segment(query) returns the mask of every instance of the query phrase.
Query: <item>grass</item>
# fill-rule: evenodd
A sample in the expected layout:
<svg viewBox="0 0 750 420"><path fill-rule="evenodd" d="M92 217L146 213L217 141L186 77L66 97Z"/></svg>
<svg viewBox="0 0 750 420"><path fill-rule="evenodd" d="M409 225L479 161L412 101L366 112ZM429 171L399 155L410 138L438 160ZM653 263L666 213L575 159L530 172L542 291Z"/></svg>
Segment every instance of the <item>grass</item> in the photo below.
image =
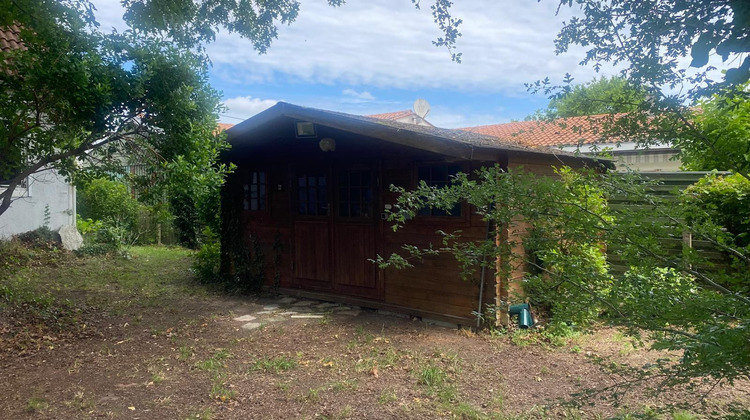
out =
<svg viewBox="0 0 750 420"><path fill-rule="evenodd" d="M184 345L179 347L179 352L178 359L184 361L188 360L189 359L193 356L194 352L194 351L193 347L189 346L184 346Z"/></svg>
<svg viewBox="0 0 750 420"><path fill-rule="evenodd" d="M211 389L209 395L212 399L215 399L223 402L231 400L235 398L236 392L229 387L226 382L224 375L216 375L213 379Z"/></svg>
<svg viewBox="0 0 750 420"><path fill-rule="evenodd" d="M252 371L257 371L272 372L277 374L298 367L298 361L292 357L284 355L273 358L263 358L254 362L250 369Z"/></svg>
<svg viewBox="0 0 750 420"><path fill-rule="evenodd" d="M199 362L196 365L196 367L202 370L211 371L217 371L226 367L225 360L231 357L231 355L227 349L219 349L214 355L207 359Z"/></svg>
<svg viewBox="0 0 750 420"><path fill-rule="evenodd" d="M378 398L378 403L382 405L386 405L399 400L395 390L391 389L392 388L387 388L382 391Z"/></svg>
<svg viewBox="0 0 750 420"><path fill-rule="evenodd" d="M46 410L50 406L47 400L43 398L39 397L32 397L28 399L26 406L27 411L32 413Z"/></svg>
<svg viewBox="0 0 750 420"><path fill-rule="evenodd" d="M212 409L210 407L204 408L194 412L189 415L185 420L212 420L214 417Z"/></svg>
<svg viewBox="0 0 750 420"><path fill-rule="evenodd" d="M0 307L26 307L44 321L64 321L71 316L75 316L78 309L70 299L73 294L78 302L83 291L85 298L84 306L105 308L113 315L122 315L125 309L132 307L156 307L165 306L165 299L209 295L212 290L193 281L185 281L193 276L186 272L192 251L180 248L148 246L130 248L131 260L121 257L103 256L79 258L65 257L59 250L31 249L22 247L15 241L0 241Z"/></svg>
<svg viewBox="0 0 750 420"><path fill-rule="evenodd" d="M356 391L359 387L357 379L347 379L345 380L335 381L329 385L329 389L336 392L345 391Z"/></svg>

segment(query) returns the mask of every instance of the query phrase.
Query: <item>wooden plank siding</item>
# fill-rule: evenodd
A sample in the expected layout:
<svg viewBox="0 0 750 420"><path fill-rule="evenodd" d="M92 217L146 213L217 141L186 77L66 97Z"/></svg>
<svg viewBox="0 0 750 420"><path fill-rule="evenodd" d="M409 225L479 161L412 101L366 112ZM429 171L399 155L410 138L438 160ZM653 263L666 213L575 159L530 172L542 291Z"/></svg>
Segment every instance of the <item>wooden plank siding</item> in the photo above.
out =
<svg viewBox="0 0 750 420"><path fill-rule="evenodd" d="M553 173L551 165L574 164L589 159L533 148L461 131L388 124L362 117L305 108L281 103L227 131L232 147L222 158L238 167L225 188L224 199L238 207L247 191L247 180L252 171L264 171L267 178L267 197L265 209L240 209L240 226L235 233L250 244L256 244L263 254L268 286L277 278L282 291L304 296L323 298L374 308L381 308L474 326L474 313L482 303L495 303L495 270L487 270L480 303L480 272L470 280L461 279L459 265L450 254L425 258L409 270L379 269L367 260L402 252L402 244L441 246L443 237L436 232L461 230L462 241L484 241L488 235L488 225L464 203L455 217L437 211L417 216L396 232L391 229L391 223L382 219L387 205L395 204L398 196L389 190L391 185L414 189L421 172L440 186L439 177L459 166L462 172L471 173L480 167L498 164L504 168L523 165L527 170L546 175ZM314 122L315 136L296 136L296 122ZM323 151L318 145L323 138L335 141L335 151ZM501 240L524 233L513 227L501 233ZM514 277L522 278L524 267L519 267ZM442 165L442 169L433 172L432 165ZM322 194L311 202L312 194ZM231 260L222 265L231 267Z"/></svg>

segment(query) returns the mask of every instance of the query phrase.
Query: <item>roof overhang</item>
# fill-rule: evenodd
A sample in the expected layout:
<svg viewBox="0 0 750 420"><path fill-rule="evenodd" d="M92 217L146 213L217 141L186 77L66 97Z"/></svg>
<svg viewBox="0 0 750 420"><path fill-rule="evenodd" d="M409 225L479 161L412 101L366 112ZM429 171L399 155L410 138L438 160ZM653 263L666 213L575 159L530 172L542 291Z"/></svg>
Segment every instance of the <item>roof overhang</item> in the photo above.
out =
<svg viewBox="0 0 750 420"><path fill-rule="evenodd" d="M611 161L582 156L552 148L533 148L511 143L505 143L494 137L458 130L442 129L434 127L415 125L299 106L283 102L279 102L272 107L226 130L228 141L232 146L242 149L262 140L259 135L270 126L284 118L308 122L383 141L420 150L436 153L458 159L496 161L500 155L511 154L518 156L552 156L568 160L581 160L610 167L614 167Z"/></svg>

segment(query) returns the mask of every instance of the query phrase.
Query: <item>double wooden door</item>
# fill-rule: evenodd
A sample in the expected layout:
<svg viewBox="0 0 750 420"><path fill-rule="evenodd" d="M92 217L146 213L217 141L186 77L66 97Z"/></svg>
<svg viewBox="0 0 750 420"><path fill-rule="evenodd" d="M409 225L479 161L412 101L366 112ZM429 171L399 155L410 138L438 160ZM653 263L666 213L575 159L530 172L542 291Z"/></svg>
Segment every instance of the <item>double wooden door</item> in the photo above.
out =
<svg viewBox="0 0 750 420"><path fill-rule="evenodd" d="M382 300L383 289L376 265L369 261L377 255L377 238L379 222L379 205L376 173L372 167L349 167L336 169L298 170L295 176L295 209L296 217L293 236L294 250L294 270L297 284L300 288L319 291L329 291L341 294Z"/></svg>

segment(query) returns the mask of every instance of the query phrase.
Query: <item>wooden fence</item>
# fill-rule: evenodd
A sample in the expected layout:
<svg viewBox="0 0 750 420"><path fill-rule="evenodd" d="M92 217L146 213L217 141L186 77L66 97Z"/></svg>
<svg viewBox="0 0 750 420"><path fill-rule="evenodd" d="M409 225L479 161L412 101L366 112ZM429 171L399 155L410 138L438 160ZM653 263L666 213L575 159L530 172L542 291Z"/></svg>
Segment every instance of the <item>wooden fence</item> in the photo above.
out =
<svg viewBox="0 0 750 420"><path fill-rule="evenodd" d="M667 235L660 238L661 245L668 255L679 259L689 248L704 262L692 267L702 270L712 271L722 269L728 266L729 262L727 255L717 249L711 242L693 237L690 232L683 232L679 228L669 229L670 225L675 225L673 221L655 214L650 216L651 221L655 220L660 221L667 227ZM659 183L649 188L651 194L664 201L678 205L680 192L708 174L708 172L652 172L640 174L646 178ZM649 206L639 199L622 195L610 200L610 207L615 210L627 211L631 209L636 212ZM608 244L607 251L611 272L616 275L624 273L629 268L618 254L618 244ZM723 172L719 174L726 175L730 174Z"/></svg>
<svg viewBox="0 0 750 420"><path fill-rule="evenodd" d="M140 213L138 223L138 230L142 232L142 236L140 240L145 243L156 243L166 245L175 245L179 244L179 237L176 229L171 222L159 222L153 215L146 213ZM126 171L132 176L144 177L159 176L152 171L152 166L143 164L135 164L126 166ZM127 183L129 191L133 198L138 199L139 195L139 191L131 183Z"/></svg>

